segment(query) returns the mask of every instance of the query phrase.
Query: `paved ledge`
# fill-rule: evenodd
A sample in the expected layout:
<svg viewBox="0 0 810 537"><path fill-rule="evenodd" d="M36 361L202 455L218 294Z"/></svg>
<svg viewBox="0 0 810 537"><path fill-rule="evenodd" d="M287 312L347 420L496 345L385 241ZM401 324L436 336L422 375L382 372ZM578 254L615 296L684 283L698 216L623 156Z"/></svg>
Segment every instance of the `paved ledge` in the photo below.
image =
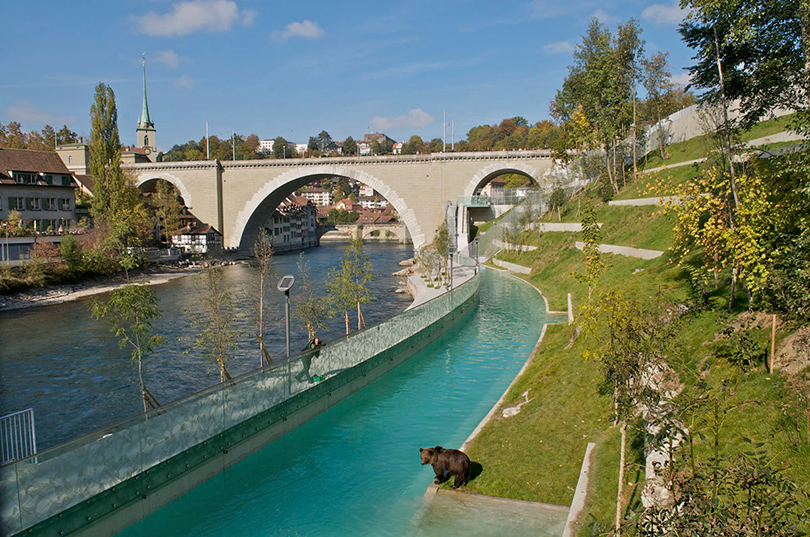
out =
<svg viewBox="0 0 810 537"><path fill-rule="evenodd" d="M599 244L599 251L602 253L609 253L644 259L647 260L654 259L663 255L663 251L643 249L615 245L603 244ZM578 241L574 245L581 250L584 246L584 242Z"/></svg>
<svg viewBox="0 0 810 537"><path fill-rule="evenodd" d="M504 261L492 257L492 262L497 266L505 269L510 272L514 272L524 274L530 274L532 269L528 267Z"/></svg>
<svg viewBox="0 0 810 537"><path fill-rule="evenodd" d="M562 537L573 537L576 533L576 523L578 518L584 507L589 481L589 476L591 461L591 456L595 443L592 442L587 445L582 465L580 474L572 502L569 510L564 532Z"/></svg>
<svg viewBox="0 0 810 537"><path fill-rule="evenodd" d="M680 204L680 196L663 196L661 197L657 197L639 198L623 200L612 200L608 202L608 206L658 206L670 203L675 204Z"/></svg>

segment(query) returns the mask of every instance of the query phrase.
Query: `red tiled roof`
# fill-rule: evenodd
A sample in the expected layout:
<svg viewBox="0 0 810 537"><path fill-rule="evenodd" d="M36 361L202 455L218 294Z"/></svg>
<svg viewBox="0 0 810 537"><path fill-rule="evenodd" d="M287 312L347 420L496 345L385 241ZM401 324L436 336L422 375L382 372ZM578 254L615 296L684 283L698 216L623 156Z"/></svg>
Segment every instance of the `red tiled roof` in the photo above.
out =
<svg viewBox="0 0 810 537"><path fill-rule="evenodd" d="M54 152L17 149L0 148L0 176L10 178L9 171L71 175L61 158Z"/></svg>

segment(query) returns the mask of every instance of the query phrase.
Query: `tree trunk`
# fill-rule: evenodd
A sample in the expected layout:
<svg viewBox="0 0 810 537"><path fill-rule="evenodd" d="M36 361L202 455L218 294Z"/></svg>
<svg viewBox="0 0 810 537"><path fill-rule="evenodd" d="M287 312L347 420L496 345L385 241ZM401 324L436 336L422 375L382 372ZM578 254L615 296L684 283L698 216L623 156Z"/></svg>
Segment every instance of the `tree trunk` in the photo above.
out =
<svg viewBox="0 0 810 537"><path fill-rule="evenodd" d="M636 128L637 120L636 91L635 86L635 82L634 80L633 95L633 123L632 128L633 150L633 182L635 183L637 180L637 172L638 174L637 165L637 126Z"/></svg>
<svg viewBox="0 0 810 537"><path fill-rule="evenodd" d="M349 318L348 314L348 310L344 310L344 319L345 323L346 335L347 335L351 332Z"/></svg>
<svg viewBox="0 0 810 537"><path fill-rule="evenodd" d="M734 297L736 290L737 276L738 270L736 264L732 269L732 276L730 288L730 294L728 310L732 312L734 301Z"/></svg>
<svg viewBox="0 0 810 537"><path fill-rule="evenodd" d="M724 123L726 147L729 164L729 168L734 205L735 210L739 204L737 193L735 175L730 140L730 130L728 112L728 105L725 94L723 73L720 59L719 40L715 25L714 30L715 44L720 85L723 110L724 114ZM733 218L731 224L733 228Z"/></svg>
<svg viewBox="0 0 810 537"><path fill-rule="evenodd" d="M616 527L615 536L621 537L622 501L625 459L626 437L626 421L622 421L620 429L621 433L620 463L616 506L615 529Z"/></svg>
<svg viewBox="0 0 810 537"><path fill-rule="evenodd" d="M800 16L804 56L805 60L805 67L806 75L810 75L810 0L803 0L800 5Z"/></svg>
<svg viewBox="0 0 810 537"><path fill-rule="evenodd" d="M605 142L604 146L606 166L608 175L609 181L614 190L615 193L618 194L618 189L613 175L612 170L610 159L610 149L609 145Z"/></svg>

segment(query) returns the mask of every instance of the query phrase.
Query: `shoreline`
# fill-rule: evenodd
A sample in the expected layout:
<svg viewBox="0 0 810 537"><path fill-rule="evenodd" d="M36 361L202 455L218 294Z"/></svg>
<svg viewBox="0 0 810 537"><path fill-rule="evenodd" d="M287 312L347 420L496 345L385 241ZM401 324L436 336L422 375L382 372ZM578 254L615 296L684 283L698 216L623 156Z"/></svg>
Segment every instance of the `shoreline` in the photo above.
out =
<svg viewBox="0 0 810 537"><path fill-rule="evenodd" d="M4 312L25 309L32 307L53 305L103 293L122 287L128 283L124 276L115 276L101 280L90 280L78 283L58 285L14 294L6 296L0 296L0 315ZM146 285L159 285L181 277L195 274L198 269L192 266L187 267L165 266L153 266L130 275L130 283L138 283Z"/></svg>

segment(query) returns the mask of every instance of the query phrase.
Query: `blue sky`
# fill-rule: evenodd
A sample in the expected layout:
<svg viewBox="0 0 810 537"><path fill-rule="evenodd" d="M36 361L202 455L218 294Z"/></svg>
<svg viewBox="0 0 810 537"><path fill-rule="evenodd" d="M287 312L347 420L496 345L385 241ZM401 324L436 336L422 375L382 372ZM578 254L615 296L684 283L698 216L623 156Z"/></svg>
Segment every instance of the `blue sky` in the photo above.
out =
<svg viewBox="0 0 810 537"><path fill-rule="evenodd" d="M481 1L447 0L384 2L345 1L265 2L254 0L108 0L6 2L3 7L4 51L0 59L0 123L19 121L25 131L66 124L84 137L89 134L89 112L96 84L103 81L115 90L122 143L133 145L142 96L141 53L146 52L149 105L161 150L204 136L206 120L211 134L222 136L256 133L261 139L281 136L301 144L324 129L335 139L360 138L365 132L382 131L400 142L415 133L426 139L442 136L443 109L455 124L456 140L463 138L471 127L520 115L533 122L548 118L548 103L562 82L590 18L597 17L612 29L632 17L640 20L647 52L668 51L675 80L685 84L684 68L690 64L692 54L679 39L677 23L684 16L673 0L625 0L579 1L563 0Z"/></svg>

